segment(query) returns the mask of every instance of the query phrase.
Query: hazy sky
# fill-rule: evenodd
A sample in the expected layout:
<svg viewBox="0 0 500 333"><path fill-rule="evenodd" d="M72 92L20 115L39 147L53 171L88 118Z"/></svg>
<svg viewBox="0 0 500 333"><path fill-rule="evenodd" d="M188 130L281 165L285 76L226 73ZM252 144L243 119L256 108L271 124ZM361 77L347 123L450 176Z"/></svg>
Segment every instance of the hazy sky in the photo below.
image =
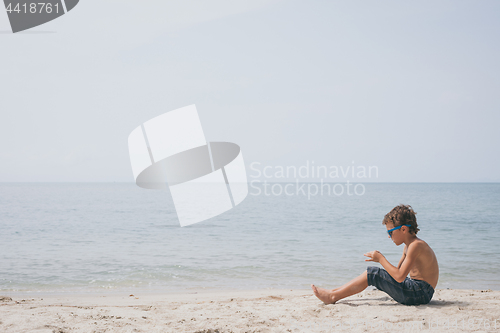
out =
<svg viewBox="0 0 500 333"><path fill-rule="evenodd" d="M133 181L126 140L131 131L145 121L170 110L196 103L206 138L211 141L230 141L240 145L247 166L254 162L274 166L304 165L308 161L327 166L365 165L379 167L379 181L438 182L461 181L500 181L499 153L500 133L500 0L403 1L399 0L333 1L246 1L224 0L180 1L82 0L75 9L58 19L23 33L11 34L6 12L0 9L0 181Z"/></svg>

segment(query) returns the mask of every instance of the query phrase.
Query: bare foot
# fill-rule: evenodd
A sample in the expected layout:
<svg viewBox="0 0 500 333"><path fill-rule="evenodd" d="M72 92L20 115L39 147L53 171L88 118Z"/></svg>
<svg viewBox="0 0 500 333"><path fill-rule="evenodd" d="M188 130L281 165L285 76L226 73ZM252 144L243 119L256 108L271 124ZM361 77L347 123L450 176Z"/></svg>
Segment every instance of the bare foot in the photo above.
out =
<svg viewBox="0 0 500 333"><path fill-rule="evenodd" d="M311 285L311 287L316 297L318 298L326 304L332 304L336 302L335 298L334 297L333 290L328 290Z"/></svg>

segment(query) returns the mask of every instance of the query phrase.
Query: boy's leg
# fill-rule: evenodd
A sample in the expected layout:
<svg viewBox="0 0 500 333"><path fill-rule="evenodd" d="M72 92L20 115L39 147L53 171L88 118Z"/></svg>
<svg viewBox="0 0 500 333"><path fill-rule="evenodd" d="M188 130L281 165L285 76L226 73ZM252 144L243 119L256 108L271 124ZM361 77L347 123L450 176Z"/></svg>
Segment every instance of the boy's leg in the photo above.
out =
<svg viewBox="0 0 500 333"><path fill-rule="evenodd" d="M315 295L326 304L330 304L334 303L343 298L353 295L362 291L368 287L367 271L366 271L341 287L333 290L328 290L311 285Z"/></svg>

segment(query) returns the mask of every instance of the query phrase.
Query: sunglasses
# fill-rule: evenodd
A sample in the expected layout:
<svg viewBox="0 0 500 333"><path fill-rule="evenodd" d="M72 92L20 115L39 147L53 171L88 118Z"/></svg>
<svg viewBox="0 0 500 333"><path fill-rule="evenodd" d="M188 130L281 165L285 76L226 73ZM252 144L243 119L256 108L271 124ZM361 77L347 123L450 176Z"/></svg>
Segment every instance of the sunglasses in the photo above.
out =
<svg viewBox="0 0 500 333"><path fill-rule="evenodd" d="M409 227L412 225L404 224L406 225L402 225L386 231L388 232L388 233L391 238L392 238L392 232L401 228L403 227L401 226L405 226Z"/></svg>

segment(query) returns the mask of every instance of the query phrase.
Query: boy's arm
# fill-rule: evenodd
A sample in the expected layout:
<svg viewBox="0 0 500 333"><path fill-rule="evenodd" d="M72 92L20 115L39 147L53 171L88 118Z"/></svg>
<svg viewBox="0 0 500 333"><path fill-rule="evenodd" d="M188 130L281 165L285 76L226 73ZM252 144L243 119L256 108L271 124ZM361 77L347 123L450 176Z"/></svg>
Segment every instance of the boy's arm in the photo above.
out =
<svg viewBox="0 0 500 333"><path fill-rule="evenodd" d="M399 269L406 256L407 249L407 245L405 245L403 253L401 258L398 264L397 268Z"/></svg>
<svg viewBox="0 0 500 333"><path fill-rule="evenodd" d="M370 261L379 262L390 275L399 283L403 282L409 273L417 258L421 251L420 244L410 244L407 251L406 255L400 267L396 267L389 263L387 259L378 251L374 251L364 254L368 257L371 258L364 261Z"/></svg>

